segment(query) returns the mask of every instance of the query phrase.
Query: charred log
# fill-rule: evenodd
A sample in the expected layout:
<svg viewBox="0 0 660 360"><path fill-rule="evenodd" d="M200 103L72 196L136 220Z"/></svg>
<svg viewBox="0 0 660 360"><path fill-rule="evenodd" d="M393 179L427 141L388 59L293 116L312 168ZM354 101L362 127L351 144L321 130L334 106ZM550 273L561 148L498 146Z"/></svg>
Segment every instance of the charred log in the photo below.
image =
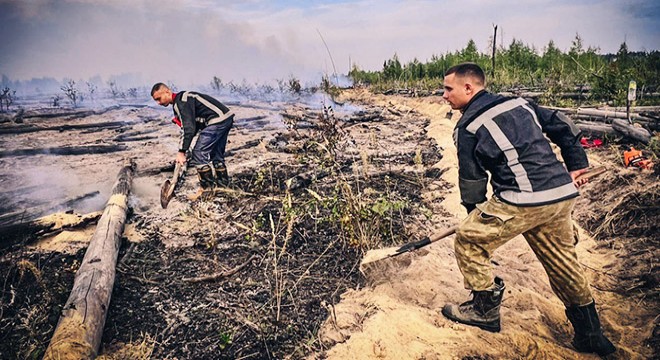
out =
<svg viewBox="0 0 660 360"><path fill-rule="evenodd" d="M624 120L616 119L612 123L613 129L623 135L639 141L645 144L648 144L651 138L651 134L645 129L640 127L636 127L630 124Z"/></svg>
<svg viewBox="0 0 660 360"><path fill-rule="evenodd" d="M93 115L100 115L108 112L114 110L116 110L122 107L121 105L115 105L99 110L72 110L74 109L68 110L59 109L56 111L43 112L37 111L27 111L23 116L24 119L37 118L51 118L62 117L70 119L79 118L85 117Z"/></svg>
<svg viewBox="0 0 660 360"><path fill-rule="evenodd" d="M25 208L25 209L18 211L8 212L0 216L0 226L13 226L13 225L32 221L42 216L58 211L71 209L76 205L83 201L93 198L101 193L98 190L68 199L62 202L51 202L45 205Z"/></svg>
<svg viewBox="0 0 660 360"><path fill-rule="evenodd" d="M128 201L135 165L134 161L129 161L120 171L111 196L101 217L75 278L72 291L64 307L59 321L43 359L92 359L96 357L100 345L107 312L115 279L116 265L125 221L127 216Z"/></svg>
<svg viewBox="0 0 660 360"><path fill-rule="evenodd" d="M6 126L0 128L0 135L29 133L41 131L56 131L60 132L74 130L84 130L91 129L97 131L109 129L116 129L121 128L127 124L123 122L100 122L102 123L79 124L55 126L48 127L44 126L29 125L15 126Z"/></svg>
<svg viewBox="0 0 660 360"><path fill-rule="evenodd" d="M76 155L97 154L101 154L124 151L128 148L124 145L118 144L116 145L98 145L76 146L48 148L41 148L19 149L0 151L0 158L4 157L15 156L50 155Z"/></svg>
<svg viewBox="0 0 660 360"><path fill-rule="evenodd" d="M56 234L64 230L80 228L88 225L97 221L101 215L100 212L79 216L77 221L59 225L56 217L45 217L4 226L0 226L0 252L15 246L19 247L33 242L43 236L52 235Z"/></svg>
<svg viewBox="0 0 660 360"><path fill-rule="evenodd" d="M238 151L247 149L255 147L259 145L262 141L261 139L254 139L256 140L251 140L246 142L245 144L232 149L225 152L225 156L227 157L232 156Z"/></svg>
<svg viewBox="0 0 660 360"><path fill-rule="evenodd" d="M114 140L118 142L124 142L141 141L159 138L156 136L144 135L149 134L158 131L158 129L154 128L145 130L127 132L116 136Z"/></svg>

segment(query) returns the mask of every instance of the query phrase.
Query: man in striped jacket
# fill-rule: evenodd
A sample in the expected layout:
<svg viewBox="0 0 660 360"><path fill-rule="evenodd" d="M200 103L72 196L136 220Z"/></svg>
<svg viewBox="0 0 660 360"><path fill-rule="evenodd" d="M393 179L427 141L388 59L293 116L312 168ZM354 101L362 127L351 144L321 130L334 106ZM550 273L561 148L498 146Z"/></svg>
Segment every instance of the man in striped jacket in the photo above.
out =
<svg viewBox="0 0 660 360"><path fill-rule="evenodd" d="M571 215L578 193L577 188L587 180L575 181L576 177L585 172L588 165L587 157L580 143L580 131L564 114L539 107L521 98L509 98L489 93L485 89L485 74L477 64L463 63L449 69L445 74L443 98L463 114L455 127L454 140L458 151L459 185L462 203L470 214L461 223L456 233L455 250L457 261L464 278L466 288L472 290L473 299L462 304L448 304L443 307L442 314L452 320L495 332L500 331L500 306L505 289L503 280L498 277L493 278L490 262L491 255L499 247L517 235L522 234L546 270L553 291L566 306L566 314L575 329L573 344L579 352L593 352L606 356L616 349L603 334L593 298L575 251L577 236L574 231ZM544 134L561 149L564 165L557 158ZM486 196L489 173L494 195L489 200Z"/></svg>
<svg viewBox="0 0 660 360"><path fill-rule="evenodd" d="M173 122L179 126L182 130L176 158L177 163L184 165L187 160L186 153L191 146L194 136L199 133L196 143L191 152L190 163L196 167L202 189L211 189L215 186L228 186L229 178L224 158L226 144L229 132L233 124L234 114L229 108L214 98L208 95L191 91L182 91L174 94L169 87L162 83L157 83L152 87L151 96L156 102L163 106L173 105L174 117Z"/></svg>

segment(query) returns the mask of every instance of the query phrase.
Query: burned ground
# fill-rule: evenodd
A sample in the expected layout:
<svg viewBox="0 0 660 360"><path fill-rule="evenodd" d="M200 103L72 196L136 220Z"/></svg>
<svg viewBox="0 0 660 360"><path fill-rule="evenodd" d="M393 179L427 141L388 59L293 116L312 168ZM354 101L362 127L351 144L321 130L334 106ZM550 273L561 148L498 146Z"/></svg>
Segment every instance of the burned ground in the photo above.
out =
<svg viewBox="0 0 660 360"><path fill-rule="evenodd" d="M239 134L230 140L228 164L236 165L231 187L211 197L191 202L186 195L194 190L194 172L173 201L178 204L164 213L143 199L134 202L128 219L144 240L124 243L120 250L117 274L103 337L102 355L118 356L128 345L147 344L131 357L152 356L156 358L299 358L324 349L316 334L346 290L365 286L357 267L366 249L420 239L419 226L427 227L440 197L426 203L419 194L432 182L441 184L442 169L432 168L441 157L423 131L429 120L413 114L404 119L400 111L371 107L367 113L351 115L351 122L344 122L331 108L287 111L289 129L237 122ZM0 278L3 278L0 354L4 358L39 358L47 346L83 255L83 249L73 254L49 252L31 246L40 237L28 232L9 238L0 258ZM162 146L148 127L154 125L139 119L157 119L152 110L135 111L137 124L127 128L101 127L105 139L99 146L122 146L117 153L95 152L80 160L90 167L90 174L114 157L143 153L142 147L155 144ZM19 157L48 162L49 157L67 158L79 154L59 151L46 152L38 145L44 141L31 141L40 131L6 132L25 137L2 154L9 166ZM166 163L153 167L164 156L142 158L138 177L162 177L158 169L169 169ZM59 131L59 150L77 142ZM88 129L83 119L66 131ZM402 138L380 138L380 133L401 134ZM27 142L35 144L34 150L24 150ZM86 121L94 123L107 123L94 117ZM153 134L133 142L135 135ZM61 126L53 117L51 127ZM249 116L263 122L264 116ZM21 193L8 193L8 199Z"/></svg>

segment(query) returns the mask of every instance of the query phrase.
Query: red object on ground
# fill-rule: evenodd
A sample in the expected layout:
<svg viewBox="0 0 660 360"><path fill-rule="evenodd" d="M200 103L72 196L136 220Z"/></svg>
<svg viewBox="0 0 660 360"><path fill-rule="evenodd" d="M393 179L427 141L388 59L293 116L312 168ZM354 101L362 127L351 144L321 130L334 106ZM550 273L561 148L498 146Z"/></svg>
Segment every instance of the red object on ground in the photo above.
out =
<svg viewBox="0 0 660 360"><path fill-rule="evenodd" d="M590 139L583 137L580 141L583 148L589 148L598 147L602 146L603 142L601 139Z"/></svg>

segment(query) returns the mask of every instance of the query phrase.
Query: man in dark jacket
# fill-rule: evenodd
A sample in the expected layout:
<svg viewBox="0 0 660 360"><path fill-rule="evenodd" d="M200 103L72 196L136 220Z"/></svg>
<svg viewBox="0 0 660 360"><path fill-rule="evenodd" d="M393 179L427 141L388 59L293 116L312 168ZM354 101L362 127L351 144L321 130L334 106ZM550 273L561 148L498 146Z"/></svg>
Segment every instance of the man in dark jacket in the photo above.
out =
<svg viewBox="0 0 660 360"><path fill-rule="evenodd" d="M575 181L576 177L586 171L588 160L580 142L580 131L564 114L539 107L521 98L510 98L488 93L485 89L485 74L477 64L463 63L449 69L445 74L443 98L463 114L454 129L454 140L458 151L459 185L462 203L470 214L461 223L456 233L455 250L457 261L464 278L466 288L472 291L473 299L462 304L446 304L441 313L451 320L495 332L500 331L500 306L505 289L503 280L498 277L493 278L490 262L491 255L496 249L517 235L522 234L546 270L553 291L566 306L566 314L575 329L574 346L579 352L593 352L604 356L615 351L615 347L603 334L593 298L575 251L576 238L571 217L578 193L577 188L587 180ZM565 165L558 160L544 134L560 148ZM489 173L494 195L489 200L486 196Z"/></svg>
<svg viewBox="0 0 660 360"><path fill-rule="evenodd" d="M173 105L174 117L173 122L179 126L182 130L176 162L183 165L187 162L186 153L190 147L194 136L199 133L198 138L191 152L190 162L197 170L200 183L202 189L211 189L215 186L228 186L229 178L224 159L225 149L229 132L233 124L234 114L229 108L211 96L191 91L182 91L174 94L164 83L157 83L152 87L151 96L156 102L163 106Z"/></svg>

